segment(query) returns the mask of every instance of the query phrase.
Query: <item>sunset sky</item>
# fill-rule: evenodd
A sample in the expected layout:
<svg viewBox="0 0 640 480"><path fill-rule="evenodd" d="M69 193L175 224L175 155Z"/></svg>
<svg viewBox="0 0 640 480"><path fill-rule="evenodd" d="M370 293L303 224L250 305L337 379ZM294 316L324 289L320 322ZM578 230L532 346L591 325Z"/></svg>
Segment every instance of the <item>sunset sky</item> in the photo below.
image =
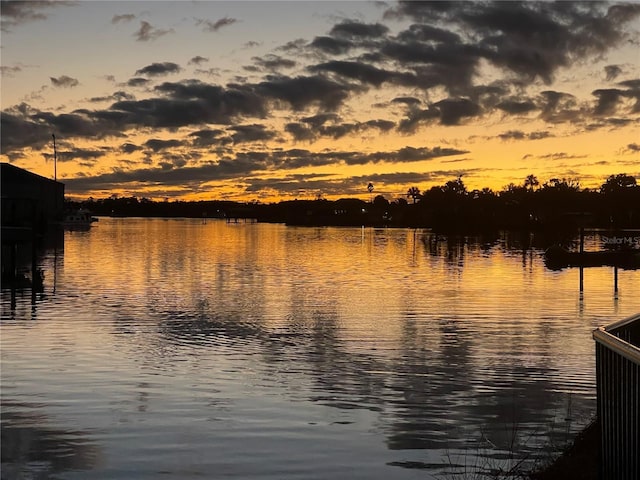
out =
<svg viewBox="0 0 640 480"><path fill-rule="evenodd" d="M526 2L138 1L2 1L1 160L53 179L53 133L57 144L57 176L70 198L105 197L113 194L161 199L217 199L266 202L287 199L358 197L368 199L367 183L389 200L403 196L412 185L424 190L460 176L469 189L488 187L499 190L511 182L522 184L526 175L535 174L541 183L553 178L578 179L582 187L600 186L610 174L626 173L640 179L640 2L620 3L568 2Z"/></svg>

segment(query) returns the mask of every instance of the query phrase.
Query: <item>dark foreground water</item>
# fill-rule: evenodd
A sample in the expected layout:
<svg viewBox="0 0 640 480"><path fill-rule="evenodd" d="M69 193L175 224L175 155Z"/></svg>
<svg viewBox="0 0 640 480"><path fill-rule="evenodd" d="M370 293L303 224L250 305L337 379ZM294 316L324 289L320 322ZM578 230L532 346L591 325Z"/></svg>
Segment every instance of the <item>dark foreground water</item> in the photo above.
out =
<svg viewBox="0 0 640 480"><path fill-rule="evenodd" d="M228 225L223 221L104 218L88 232L65 232L63 241L48 249L40 264L45 272L45 290L32 306L30 292L18 293L13 307L9 291L2 290L1 349L2 479L187 479L191 478L294 479L390 479L473 478L473 473L510 469L523 459L525 468L546 458L591 420L595 407L593 328L640 311L640 271L619 271L619 294L614 296L612 268L585 269L584 294L580 296L578 270L547 271L540 250L526 248L534 238L504 235L491 239L445 239L425 231L346 228L295 228L268 224ZM587 247L599 245L598 235L587 237Z"/></svg>

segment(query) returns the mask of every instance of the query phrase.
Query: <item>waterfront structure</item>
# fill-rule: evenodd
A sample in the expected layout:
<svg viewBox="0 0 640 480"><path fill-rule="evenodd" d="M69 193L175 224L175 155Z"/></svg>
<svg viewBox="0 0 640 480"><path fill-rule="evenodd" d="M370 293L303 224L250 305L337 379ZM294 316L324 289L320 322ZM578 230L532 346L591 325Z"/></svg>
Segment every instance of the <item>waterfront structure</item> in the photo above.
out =
<svg viewBox="0 0 640 480"><path fill-rule="evenodd" d="M64 207L64 184L60 182L41 176L7 163L3 162L0 166L2 215L1 220L3 229L7 227L34 227L40 231L45 230L48 224L59 222L63 219Z"/></svg>

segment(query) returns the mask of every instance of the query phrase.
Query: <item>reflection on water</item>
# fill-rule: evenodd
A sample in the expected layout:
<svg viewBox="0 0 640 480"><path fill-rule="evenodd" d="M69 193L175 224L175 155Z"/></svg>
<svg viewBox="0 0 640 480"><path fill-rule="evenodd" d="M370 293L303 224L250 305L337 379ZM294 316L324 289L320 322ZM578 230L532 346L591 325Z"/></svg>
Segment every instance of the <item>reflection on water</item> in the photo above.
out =
<svg viewBox="0 0 640 480"><path fill-rule="evenodd" d="M541 241L534 236L502 234L489 238L448 238L417 230L338 228L295 228L278 225L230 225L217 221L106 218L88 232L65 232L64 247L48 248L39 265L45 272L44 293L33 306L28 295L18 296L13 309L7 291L2 293L2 478L84 478L90 468L92 478L227 478L431 478L457 471L509 468L510 456L532 463L545 458L586 424L595 410L593 327L640 311L640 300L630 292L640 273L620 270L618 297L613 296L613 272L607 268L585 269L584 294L579 295L577 270L548 271L543 265ZM587 237L587 247L599 244L598 236Z"/></svg>

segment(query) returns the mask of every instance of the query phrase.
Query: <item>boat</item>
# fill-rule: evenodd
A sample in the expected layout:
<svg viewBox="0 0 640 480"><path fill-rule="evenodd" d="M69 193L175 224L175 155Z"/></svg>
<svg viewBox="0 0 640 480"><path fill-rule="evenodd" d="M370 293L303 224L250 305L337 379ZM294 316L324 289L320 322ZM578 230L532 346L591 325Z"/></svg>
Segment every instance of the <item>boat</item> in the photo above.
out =
<svg viewBox="0 0 640 480"><path fill-rule="evenodd" d="M73 228L82 229L89 228L93 223L98 221L98 218L92 216L91 212L85 209L80 208L76 210L66 212L62 223L65 228Z"/></svg>
<svg viewBox="0 0 640 480"><path fill-rule="evenodd" d="M608 266L619 267L625 269L636 269L640 268L640 249L632 248L626 248L595 251L571 251L559 245L553 245L546 250L544 254L545 265L551 269L561 269L567 267L591 267Z"/></svg>

